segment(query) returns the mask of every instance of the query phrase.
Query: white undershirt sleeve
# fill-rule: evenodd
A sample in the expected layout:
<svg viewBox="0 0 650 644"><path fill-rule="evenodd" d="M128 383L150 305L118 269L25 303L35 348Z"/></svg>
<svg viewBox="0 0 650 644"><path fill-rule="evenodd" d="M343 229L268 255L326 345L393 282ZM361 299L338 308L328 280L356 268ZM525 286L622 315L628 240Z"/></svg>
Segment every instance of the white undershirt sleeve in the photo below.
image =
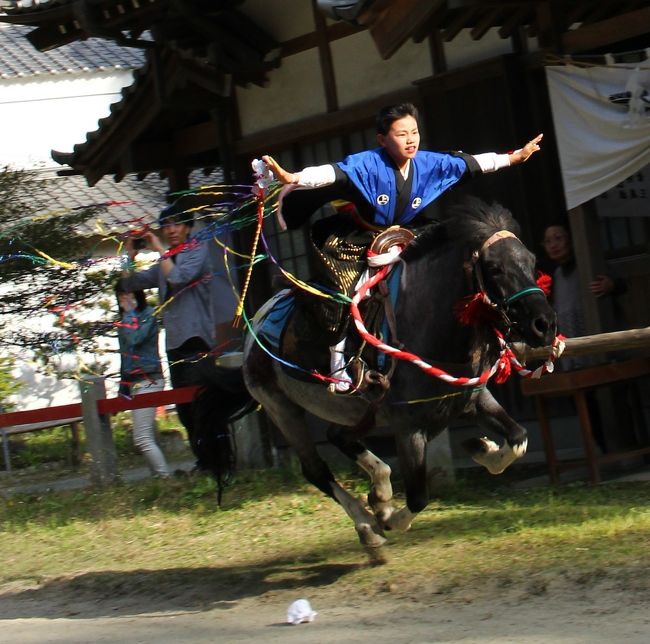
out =
<svg viewBox="0 0 650 644"><path fill-rule="evenodd" d="M487 173L494 172L502 168L510 166L509 154L485 153L476 155L472 155L479 165L483 173Z"/></svg>
<svg viewBox="0 0 650 644"><path fill-rule="evenodd" d="M330 164L307 167L300 171L294 174L298 177L298 181L294 185L305 188L317 188L333 184L336 178L334 166Z"/></svg>

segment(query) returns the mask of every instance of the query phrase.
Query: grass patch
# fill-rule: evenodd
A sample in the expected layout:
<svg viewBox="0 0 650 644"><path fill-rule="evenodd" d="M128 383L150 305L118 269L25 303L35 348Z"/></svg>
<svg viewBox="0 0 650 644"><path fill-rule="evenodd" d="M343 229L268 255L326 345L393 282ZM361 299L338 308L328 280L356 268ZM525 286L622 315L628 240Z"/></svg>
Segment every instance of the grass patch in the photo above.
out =
<svg viewBox="0 0 650 644"><path fill-rule="evenodd" d="M69 467L71 456L71 435L69 427L58 427L29 433L10 436L9 441L12 469L18 473L22 470L39 468L49 470ZM130 412L121 412L111 417L111 427L116 451L122 467L144 463L142 457L133 444L132 429L132 417ZM156 419L158 440L166 455L171 456L178 455L189 456L190 452L186 445L186 433L175 413L171 413ZM80 435L81 442L80 447L82 469L88 457L85 441L85 433L81 430ZM184 442L186 446L178 448Z"/></svg>
<svg viewBox="0 0 650 644"><path fill-rule="evenodd" d="M0 585L44 583L48 580L74 577L131 584L135 575L146 575L146 584L185 583L189 587L206 575L213 592L259 593L280 588L335 584L339 592L346 588L374 592L389 578L403 589L420 589L433 584L439 587L471 586L488 577L530 576L565 571L592 573L610 567L644 567L650 542L650 508L647 503L650 486L645 483L607 485L594 488L580 485L522 491L503 489L488 491L482 486L466 482L449 489L417 518L409 533L389 533L389 565L377 568L367 566L351 522L337 505L303 482L294 470L241 472L226 493L222 508L217 508L214 482L206 477L165 481L150 481L102 489L9 498L2 501L0 532L4 552ZM347 476L345 487L354 491L366 489L364 480Z"/></svg>

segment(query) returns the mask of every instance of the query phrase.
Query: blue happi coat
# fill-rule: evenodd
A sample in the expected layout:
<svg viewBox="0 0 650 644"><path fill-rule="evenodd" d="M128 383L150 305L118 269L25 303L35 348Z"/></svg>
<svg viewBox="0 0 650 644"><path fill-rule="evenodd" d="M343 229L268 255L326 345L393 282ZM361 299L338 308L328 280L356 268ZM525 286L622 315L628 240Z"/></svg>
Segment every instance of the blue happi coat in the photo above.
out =
<svg viewBox="0 0 650 644"><path fill-rule="evenodd" d="M401 213L395 213L397 194L395 166L383 147L348 156L336 164L349 178L375 210L373 223L382 226L397 224L403 225L409 223L418 213L446 190L459 181L468 169L467 164L462 157L450 154L424 151L418 151L411 163L412 185L410 198L406 207Z"/></svg>

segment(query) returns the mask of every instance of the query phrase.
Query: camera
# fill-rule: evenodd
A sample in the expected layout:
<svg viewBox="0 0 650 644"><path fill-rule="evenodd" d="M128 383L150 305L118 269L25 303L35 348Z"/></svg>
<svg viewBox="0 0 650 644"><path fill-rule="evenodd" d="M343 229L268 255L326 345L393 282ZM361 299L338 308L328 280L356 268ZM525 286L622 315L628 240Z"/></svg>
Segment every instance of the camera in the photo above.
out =
<svg viewBox="0 0 650 644"><path fill-rule="evenodd" d="M135 250L141 250L146 248L146 240L141 237L137 237L133 239L133 246Z"/></svg>

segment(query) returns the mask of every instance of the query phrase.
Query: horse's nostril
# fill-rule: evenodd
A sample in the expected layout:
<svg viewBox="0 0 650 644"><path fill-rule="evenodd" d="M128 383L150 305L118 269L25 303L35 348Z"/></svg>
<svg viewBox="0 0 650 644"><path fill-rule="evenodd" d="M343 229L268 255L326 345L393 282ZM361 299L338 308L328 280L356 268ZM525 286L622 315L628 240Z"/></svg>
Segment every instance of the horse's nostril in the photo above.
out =
<svg viewBox="0 0 650 644"><path fill-rule="evenodd" d="M547 319L543 316L539 316L533 320L532 326L534 331L538 336L543 337L545 336L549 329L549 323Z"/></svg>

